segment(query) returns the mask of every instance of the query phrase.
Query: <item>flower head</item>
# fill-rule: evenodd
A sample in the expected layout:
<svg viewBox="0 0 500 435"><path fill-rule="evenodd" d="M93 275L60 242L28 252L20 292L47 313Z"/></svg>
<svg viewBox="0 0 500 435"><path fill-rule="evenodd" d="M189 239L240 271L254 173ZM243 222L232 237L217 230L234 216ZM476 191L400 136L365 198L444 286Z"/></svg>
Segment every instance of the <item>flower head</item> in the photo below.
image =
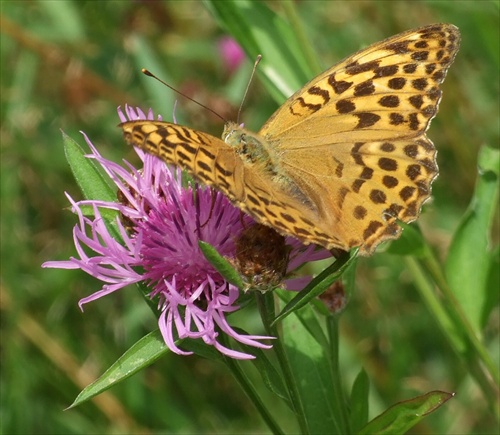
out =
<svg viewBox="0 0 500 435"><path fill-rule="evenodd" d="M227 323L226 315L238 309L237 301L239 294L238 288L224 280L203 255L198 245L200 239L215 247L221 255L231 258L235 256L237 236L254 222L231 205L228 199L219 192L193 184L183 187L180 170L170 167L157 158L135 149L144 165L140 171L124 160L124 167L102 157L85 134L86 141L92 152L88 157L96 160L116 185L120 201L114 202L95 200L74 201L67 195L79 222L74 228L73 237L78 256L65 261L51 261L44 263L43 267L80 269L105 283L100 290L79 301L80 306L121 289L129 284L144 282L151 289L149 297L158 299L159 327L166 344L172 351L184 355L190 354L177 346L176 340L186 338L200 339L232 358L247 359L254 356L224 347L217 339L220 332L243 344L260 348L270 348L261 341L272 337L240 334ZM304 248L295 240L289 254L289 271L303 262L325 257L325 253L319 253L311 247ZM120 120L154 119L151 111L146 115L140 110L127 107L125 114L119 109ZM119 214L113 222L105 221L101 209L116 210ZM83 215L84 206L93 208L93 217ZM89 247L93 254L87 255Z"/></svg>

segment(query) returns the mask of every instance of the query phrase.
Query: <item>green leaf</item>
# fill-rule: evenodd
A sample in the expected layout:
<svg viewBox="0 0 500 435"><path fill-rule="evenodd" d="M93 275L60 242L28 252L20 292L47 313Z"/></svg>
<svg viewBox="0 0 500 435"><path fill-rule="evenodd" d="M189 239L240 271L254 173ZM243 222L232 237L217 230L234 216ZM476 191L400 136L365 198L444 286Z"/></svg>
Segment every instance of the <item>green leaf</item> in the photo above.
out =
<svg viewBox="0 0 500 435"><path fill-rule="evenodd" d="M77 183L85 198L91 200L99 200L112 202L116 202L116 188L113 189L112 184L93 159L85 157L86 153L80 145L63 132L64 147L65 155ZM116 216L116 212L113 212L113 216Z"/></svg>
<svg viewBox="0 0 500 435"><path fill-rule="evenodd" d="M75 407L119 383L136 373L140 370L150 365L169 350L166 346L159 330L156 330L143 337L130 348L98 379L83 390L77 397L68 409Z"/></svg>
<svg viewBox="0 0 500 435"><path fill-rule="evenodd" d="M251 379L248 375L248 370L244 370L243 365L247 363L225 356L224 361L228 369L238 382L250 401L253 403L261 417L266 423L271 432L275 434L279 434L283 433L274 416L273 408L266 406L262 400ZM263 362L258 362L262 358L265 363L264 369L269 370L271 366L263 351L244 345L242 347L249 352L256 353L257 357L253 361L261 367ZM264 381L272 381L266 384L271 390L276 392L280 397L284 394L286 395L281 386L275 391L274 388L277 385L274 381L281 383L281 379L276 371L270 379L265 376ZM227 347L227 336L221 334L220 339L222 344ZM289 405L289 400L283 397L286 401Z"/></svg>
<svg viewBox="0 0 500 435"><path fill-rule="evenodd" d="M95 163L95 160L85 157L86 153L82 147L70 137L63 133L64 149L66 158L69 164L74 177L85 199L113 202L117 201L116 191L117 189L103 171L101 167ZM101 207L100 212L109 231L117 240L121 240L121 236L116 223L116 219L118 215L118 211ZM86 215L90 216L94 214L94 209L90 206L81 206L82 210Z"/></svg>
<svg viewBox="0 0 500 435"><path fill-rule="evenodd" d="M225 279L232 284L236 286L240 289L244 289L244 283L240 276L229 262L223 257L222 257L214 247L207 243L199 240L198 244L202 252L207 259L215 268L221 275Z"/></svg>
<svg viewBox="0 0 500 435"><path fill-rule="evenodd" d="M403 229L402 233L400 238L389 243L386 251L387 253L405 256L406 255L412 255L418 257L422 257L425 255L427 248L426 242L417 224L408 225L403 222L397 222Z"/></svg>
<svg viewBox="0 0 500 435"><path fill-rule="evenodd" d="M361 369L353 384L350 400L350 405L351 411L349 416L351 432L356 433L368 422L369 408L369 404L368 400L369 396L369 379L364 369Z"/></svg>
<svg viewBox="0 0 500 435"><path fill-rule="evenodd" d="M399 402L374 419L358 432L359 435L386 434L401 434L405 433L423 419L424 417L437 409L447 401L454 396L454 394L440 391L433 391L426 394L407 401Z"/></svg>
<svg viewBox="0 0 500 435"><path fill-rule="evenodd" d="M295 31L283 17L277 14L264 3L246 0L230 1L205 1L205 3L219 22L238 42L252 59L256 59L258 54L262 54L262 60L258 69L258 73L266 87L276 102L281 103L315 75L303 52Z"/></svg>
<svg viewBox="0 0 500 435"><path fill-rule="evenodd" d="M313 337L305 326L305 319L314 317L313 307L307 306L283 320L283 341L290 366L300 394L305 419L310 433L346 433L346 429L342 424L339 415L342 411L338 409L339 405L336 400L329 357L330 353Z"/></svg>
<svg viewBox="0 0 500 435"><path fill-rule="evenodd" d="M189 351L199 356L215 361L223 362L225 357L213 346L205 344L202 340L198 339L185 339L177 341L176 344L181 345L183 350Z"/></svg>
<svg viewBox="0 0 500 435"><path fill-rule="evenodd" d="M329 347L329 343L324 331L323 326L318 319L313 310L296 310L295 313L303 326L318 343L325 348ZM276 290L276 294L286 303L289 303L293 298L294 293L287 290ZM323 303L321 301L313 300L312 302L312 306L323 315L329 315L330 313Z"/></svg>
<svg viewBox="0 0 500 435"><path fill-rule="evenodd" d="M272 363L267 356L267 353L261 349L244 345L240 346L248 353L254 354L256 358L251 361L255 366L263 380L263 381L267 388L279 397L284 400L289 404L289 396L282 377L280 373Z"/></svg>
<svg viewBox="0 0 500 435"><path fill-rule="evenodd" d="M478 157L478 177L474 194L470 204L460 223L452 241L446 264L446 274L448 282L453 292L465 311L475 331L479 334L481 330L481 320L484 319L485 302L492 297L490 293L498 294L498 288L491 288L487 285L492 264L494 260L491 250L490 232L493 219L498 206L498 184L500 168L500 151L487 147L482 147Z"/></svg>
<svg viewBox="0 0 500 435"><path fill-rule="evenodd" d="M490 289L500 289L500 246L497 246L492 255L492 261L490 266L490 270L488 275L487 288ZM497 307L499 302L498 297L498 291L489 291L486 296L481 321L481 325L483 328L486 324L493 308Z"/></svg>
<svg viewBox="0 0 500 435"><path fill-rule="evenodd" d="M78 406L86 401L128 378L139 371L149 366L165 354L170 351L166 345L159 330L155 330L140 339L133 345L98 379L83 390L82 391L68 409ZM212 346L207 345L200 340L185 339L183 340L178 340L177 345L181 345L184 350L189 351L211 360L223 362L224 356Z"/></svg>
<svg viewBox="0 0 500 435"><path fill-rule="evenodd" d="M334 282L354 263L357 256L358 249L354 249L349 252L344 253L331 265L322 272L315 278L288 303L274 321L273 324L283 319L294 311L304 307L310 301L322 293Z"/></svg>

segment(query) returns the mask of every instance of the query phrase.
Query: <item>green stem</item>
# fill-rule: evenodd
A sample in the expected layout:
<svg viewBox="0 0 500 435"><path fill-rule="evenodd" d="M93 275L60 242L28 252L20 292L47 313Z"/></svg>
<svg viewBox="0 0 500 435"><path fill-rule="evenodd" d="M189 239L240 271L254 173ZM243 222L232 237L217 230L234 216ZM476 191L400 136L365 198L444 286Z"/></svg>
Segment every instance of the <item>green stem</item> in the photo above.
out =
<svg viewBox="0 0 500 435"><path fill-rule="evenodd" d="M487 375L477 359L474 355L473 349L477 350L478 346L472 343L477 340L474 335L475 340L472 341L465 325L462 329L462 322L461 318L457 312L452 309L455 307L451 301L455 299L453 294L447 311L436 295L433 284L429 279L424 271L425 267L420 264L414 257L405 257L405 262L414 279L415 284L428 307L434 316L438 324L448 339L452 347L459 356L465 360L471 374L476 380L492 408L498 409L498 391L493 379ZM433 273L429 272L442 291L443 289L439 284L443 285L447 288L446 282L442 280L436 273L436 268ZM427 261L422 262L434 269L436 265L431 262ZM480 342L478 347L482 348ZM480 358L483 362L485 358ZM449 295L446 291L444 294ZM485 359L489 360L489 356Z"/></svg>
<svg viewBox="0 0 500 435"><path fill-rule="evenodd" d="M347 409L340 376L339 357L339 317L334 315L329 315L326 319L326 323L329 337L330 347L330 356L332 371L332 379L334 394L336 401L335 413L338 421L341 427L338 433L345 434L350 434L351 430L349 426L348 410Z"/></svg>
<svg viewBox="0 0 500 435"><path fill-rule="evenodd" d="M260 397L257 393L252 384L241 368L240 363L231 358L225 358L225 362L227 366L231 371L231 372L249 398L259 412L261 416L273 434L279 435L283 435L284 433L269 411L262 401Z"/></svg>
<svg viewBox="0 0 500 435"><path fill-rule="evenodd" d="M448 309L449 313L456 325L460 326L470 344L485 366L491 376L498 386L500 382L500 375L498 370L484 346L475 333L467 317L463 311L462 307L451 290L442 272L442 267L430 251L427 256L422 261L424 266L432 277L439 288L448 304Z"/></svg>
<svg viewBox="0 0 500 435"><path fill-rule="evenodd" d="M275 316L275 308L273 291L265 294L257 293L257 300L263 323L266 329L268 335L276 337L276 339L273 343L273 349L277 357L278 362L282 371L284 380L286 384L292 406L300 428L300 433L305 435L310 433L306 418L301 396L297 384L296 379L290 366L287 354L284 348L282 340L280 338L280 332L277 326L271 326Z"/></svg>

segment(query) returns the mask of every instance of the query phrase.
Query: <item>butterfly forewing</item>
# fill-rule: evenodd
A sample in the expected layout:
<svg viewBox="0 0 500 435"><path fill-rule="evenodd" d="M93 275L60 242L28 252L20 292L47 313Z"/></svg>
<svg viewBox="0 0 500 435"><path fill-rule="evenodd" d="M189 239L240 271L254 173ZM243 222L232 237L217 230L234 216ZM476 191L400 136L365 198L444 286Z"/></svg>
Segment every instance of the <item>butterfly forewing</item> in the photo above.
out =
<svg viewBox="0 0 500 435"><path fill-rule="evenodd" d="M244 175L238 168L240 166L239 161L232 148L220 139L199 131L178 125L160 121L147 121L139 120L126 122L121 124L126 142L159 157L169 164L180 166L201 181L208 185L217 187L232 199L240 199L240 193L237 187Z"/></svg>
<svg viewBox="0 0 500 435"><path fill-rule="evenodd" d="M185 170L196 179L221 191L237 206L252 216L258 221L277 228L282 232L289 229L280 223L286 217L286 213L275 215L272 210L286 210L293 207L300 208L300 203L293 197L284 197L283 192L275 190L275 185L269 173L254 165L243 164L241 158L236 154L235 149L216 137L183 126L160 121L147 121L139 120L126 122L121 124L126 142L159 157L167 163L179 166Z"/></svg>
<svg viewBox="0 0 500 435"><path fill-rule="evenodd" d="M372 45L332 67L312 80L285 102L264 125L259 133L274 138L284 137L281 146L288 148L287 138L311 134L314 143L322 140L327 135L332 143L348 140L375 140L387 137L416 136L427 128L430 120L436 113L441 94L439 87L458 50L460 39L458 30L455 26L447 24L437 24L402 33ZM293 145L311 147L310 141L301 141Z"/></svg>
<svg viewBox="0 0 500 435"><path fill-rule="evenodd" d="M436 150L425 134L431 120L435 116L441 96L440 86L458 50L460 37L457 27L447 24L435 24L399 34L361 50L313 79L284 103L263 126L258 135L230 126L235 136L244 146L248 137L258 145L251 156L245 156L245 147L236 141L232 146L207 134L165 122L133 121L122 124L128 142L186 169L198 179L221 190L239 207L250 214L258 221L273 227L281 233L294 236L306 243L315 243L328 248L348 249L359 245L361 254L370 254L380 242L397 237L401 230L396 221L410 222L418 217L421 206L430 197L432 180L437 176Z"/></svg>

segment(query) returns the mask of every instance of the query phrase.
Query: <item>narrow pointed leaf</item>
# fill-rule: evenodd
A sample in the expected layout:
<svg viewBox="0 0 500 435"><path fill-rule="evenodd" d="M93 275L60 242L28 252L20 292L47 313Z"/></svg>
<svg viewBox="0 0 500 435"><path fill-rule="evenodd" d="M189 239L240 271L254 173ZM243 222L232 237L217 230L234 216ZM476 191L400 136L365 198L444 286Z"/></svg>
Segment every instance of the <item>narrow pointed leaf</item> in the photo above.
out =
<svg viewBox="0 0 500 435"><path fill-rule="evenodd" d="M454 396L454 394L440 391L433 391L413 399L398 403L388 409L383 413L370 422L358 432L359 435L386 434L404 434L419 422L426 416L437 409Z"/></svg>
<svg viewBox="0 0 500 435"><path fill-rule="evenodd" d="M495 213L498 209L498 199L500 164L500 151L483 146L478 157L478 177L473 198L453 238L446 264L446 274L450 287L462 306L476 332L480 335L481 325L481 320L486 317L483 313L485 306L485 301L490 299L493 292L498 299L498 288L489 288L488 281L491 265L493 261L490 232Z"/></svg>
<svg viewBox="0 0 500 435"><path fill-rule="evenodd" d="M99 378L82 391L68 409L75 407L128 378L153 363L162 356L170 351L166 345L159 330L155 330L140 339L133 345ZM209 346L198 340L184 339L175 343L181 345L184 350L191 351L200 356L213 360L223 361L223 357L213 346Z"/></svg>
<svg viewBox="0 0 500 435"><path fill-rule="evenodd" d="M418 257L423 257L427 251L426 242L417 224L413 223L410 225L403 222L397 222L403 229L400 238L389 243L386 252L398 255L410 255Z"/></svg>
<svg viewBox="0 0 500 435"><path fill-rule="evenodd" d="M244 284L240 276L229 262L223 257L222 257L214 247L207 243L199 240L198 244L200 248L204 255L207 259L216 269L221 275L225 279L236 286L240 289L244 289Z"/></svg>
<svg viewBox="0 0 500 435"><path fill-rule="evenodd" d="M274 321L273 324L283 319L294 311L303 307L310 301L321 294L347 270L355 261L357 254L357 248L347 253L347 252L341 255L338 259L315 278L288 303Z"/></svg>
<svg viewBox="0 0 500 435"><path fill-rule="evenodd" d="M159 330L156 330L143 337L132 346L99 378L82 391L68 409L75 407L108 389L131 376L140 370L150 365L169 350L166 346Z"/></svg>
<svg viewBox="0 0 500 435"><path fill-rule="evenodd" d="M369 379L364 369L362 369L357 376L353 384L350 400L350 406L351 410L350 417L350 425L352 433L357 433L368 422L369 408L369 404L368 400L369 396Z"/></svg>
<svg viewBox="0 0 500 435"><path fill-rule="evenodd" d="M303 315L312 314L312 307L306 306L285 319L282 324L283 330L283 340L293 376L296 380L297 388L301 398L303 411L310 434L321 434L325 433L336 434L346 433L339 416L340 412L335 393L331 370L330 353L314 339L299 317Z"/></svg>
<svg viewBox="0 0 500 435"><path fill-rule="evenodd" d="M261 349L253 347L242 345L242 347L246 352L254 354L256 358L250 361L254 364L267 388L288 403L289 401L289 397L283 379L278 371L267 356L266 352Z"/></svg>
<svg viewBox="0 0 500 435"><path fill-rule="evenodd" d="M74 177L85 199L92 200L98 200L110 202L117 202L116 190L111 181L93 159L86 157L86 153L82 147L75 141L63 132L64 149L65 155ZM119 213L115 210L101 207L100 212L110 232L117 240L121 240L121 236L116 224L116 219ZM91 217L94 213L92 206L83 205L81 208L84 214Z"/></svg>
<svg viewBox="0 0 500 435"><path fill-rule="evenodd" d="M116 191L111 186L110 182L94 160L85 157L86 153L80 145L63 132L64 147L65 155L77 183L82 193L86 199L108 201L112 202L117 200L116 195ZM116 211L113 215L116 216Z"/></svg>

